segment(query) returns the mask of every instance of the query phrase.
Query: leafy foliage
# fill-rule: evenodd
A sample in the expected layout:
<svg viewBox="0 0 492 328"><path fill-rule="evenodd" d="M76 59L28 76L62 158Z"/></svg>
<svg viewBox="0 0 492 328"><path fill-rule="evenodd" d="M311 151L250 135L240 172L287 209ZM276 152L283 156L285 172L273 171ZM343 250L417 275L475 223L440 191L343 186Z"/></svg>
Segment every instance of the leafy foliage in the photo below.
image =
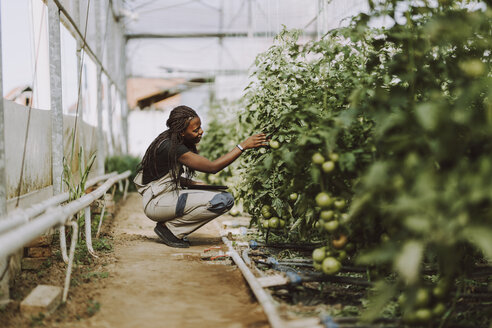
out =
<svg viewBox="0 0 492 328"><path fill-rule="evenodd" d="M130 169L131 173L128 179L132 182L135 177L137 172L137 166L140 162L140 158L129 155L119 155L117 156L113 156L105 158L105 171L109 173L115 171L119 173L122 173ZM129 187L129 191L136 191L134 184L130 182Z"/></svg>
<svg viewBox="0 0 492 328"><path fill-rule="evenodd" d="M492 85L491 62L492 36L492 11L490 2L443 0L434 3L393 0L389 1L369 1L371 12L357 16L349 27L332 31L320 40L300 44L298 31L283 31L277 36L275 45L257 57L254 72L245 98L246 110L240 114L241 131L263 131L280 144L280 148L263 149L247 152L238 168L242 172L238 190L246 208L261 229L271 231L270 216L287 220L286 228L274 231L285 239L324 240L327 244L316 253L318 259L337 255L339 260L369 266L372 279L378 280L364 319L371 320L378 316L385 304L399 294L405 300L400 303L401 314L408 324L449 317L451 310L446 311L456 284L470 276L478 263L492 260L492 195L489 184L492 179ZM384 28L376 29L368 27L383 16L389 24ZM428 280L423 268L432 269L436 279ZM315 261L315 265L326 272L330 269Z"/></svg>

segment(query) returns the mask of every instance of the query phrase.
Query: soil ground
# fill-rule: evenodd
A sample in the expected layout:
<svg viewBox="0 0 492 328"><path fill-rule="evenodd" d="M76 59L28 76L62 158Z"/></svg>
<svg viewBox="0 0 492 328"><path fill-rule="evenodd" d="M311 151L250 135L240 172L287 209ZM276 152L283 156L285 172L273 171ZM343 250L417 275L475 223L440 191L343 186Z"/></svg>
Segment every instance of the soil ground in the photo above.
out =
<svg viewBox="0 0 492 328"><path fill-rule="evenodd" d="M45 271L23 272L16 280L11 294L14 302L0 313L0 327L30 327L35 326L58 327L200 327L262 328L269 327L266 317L236 266L201 260L201 254L209 247L222 245L217 224L209 223L189 236L192 246L187 249L174 249L160 243L153 231L154 223L145 216L142 210L140 195L131 192L125 202L121 202L112 225L106 227L105 235L108 240L112 239L113 251L97 253L100 257L87 263L81 262L74 268L68 302L47 318L40 316L25 318L18 313L19 303L36 284L41 283L63 286L64 264L57 257ZM231 218L223 215L214 221L219 221Z"/></svg>

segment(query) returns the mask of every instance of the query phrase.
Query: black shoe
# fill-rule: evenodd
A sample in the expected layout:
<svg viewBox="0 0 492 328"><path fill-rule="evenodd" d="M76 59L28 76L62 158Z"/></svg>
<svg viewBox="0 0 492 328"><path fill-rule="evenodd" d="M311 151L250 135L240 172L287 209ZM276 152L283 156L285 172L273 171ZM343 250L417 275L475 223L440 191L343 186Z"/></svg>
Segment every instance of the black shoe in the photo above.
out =
<svg viewBox="0 0 492 328"><path fill-rule="evenodd" d="M190 246L189 242L183 240L176 237L165 225L158 223L157 223L155 228L154 229L155 232L160 238L163 242L165 244L168 246L178 248L187 248Z"/></svg>

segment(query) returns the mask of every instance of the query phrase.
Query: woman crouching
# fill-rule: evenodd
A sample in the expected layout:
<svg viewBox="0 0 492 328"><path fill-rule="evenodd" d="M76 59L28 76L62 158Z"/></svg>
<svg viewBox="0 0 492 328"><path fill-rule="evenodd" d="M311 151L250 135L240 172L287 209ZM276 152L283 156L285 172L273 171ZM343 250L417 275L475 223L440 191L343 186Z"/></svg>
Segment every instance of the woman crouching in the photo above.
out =
<svg viewBox="0 0 492 328"><path fill-rule="evenodd" d="M134 181L139 192L143 197L143 205L145 214L157 223L154 230L163 243L171 247L185 248L191 246L186 236L220 215L230 210L234 203L231 193L218 191L193 189L184 189L190 186L205 185L192 179L196 171L208 173L217 173L229 165L242 154L245 150L267 145L266 135L262 133L251 136L236 146L228 153L213 161L199 155L196 146L200 141L203 133L200 119L194 110L186 106L178 106L172 110L166 124L168 129L161 133L149 146L139 166L140 170Z"/></svg>

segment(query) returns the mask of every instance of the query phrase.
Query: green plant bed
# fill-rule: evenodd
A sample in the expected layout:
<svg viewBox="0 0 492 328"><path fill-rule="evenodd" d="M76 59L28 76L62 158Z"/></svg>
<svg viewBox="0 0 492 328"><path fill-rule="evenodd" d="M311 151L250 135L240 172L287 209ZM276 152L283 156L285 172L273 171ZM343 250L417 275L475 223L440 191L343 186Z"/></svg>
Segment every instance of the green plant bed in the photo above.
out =
<svg viewBox="0 0 492 328"><path fill-rule="evenodd" d="M140 158L129 155L120 155L116 156L107 157L105 161L105 171L109 173L115 171L119 173L126 172L124 171L130 170L131 174L128 181L132 182L136 175L137 171L137 166L141 160ZM134 183L129 183L128 191L136 191Z"/></svg>

